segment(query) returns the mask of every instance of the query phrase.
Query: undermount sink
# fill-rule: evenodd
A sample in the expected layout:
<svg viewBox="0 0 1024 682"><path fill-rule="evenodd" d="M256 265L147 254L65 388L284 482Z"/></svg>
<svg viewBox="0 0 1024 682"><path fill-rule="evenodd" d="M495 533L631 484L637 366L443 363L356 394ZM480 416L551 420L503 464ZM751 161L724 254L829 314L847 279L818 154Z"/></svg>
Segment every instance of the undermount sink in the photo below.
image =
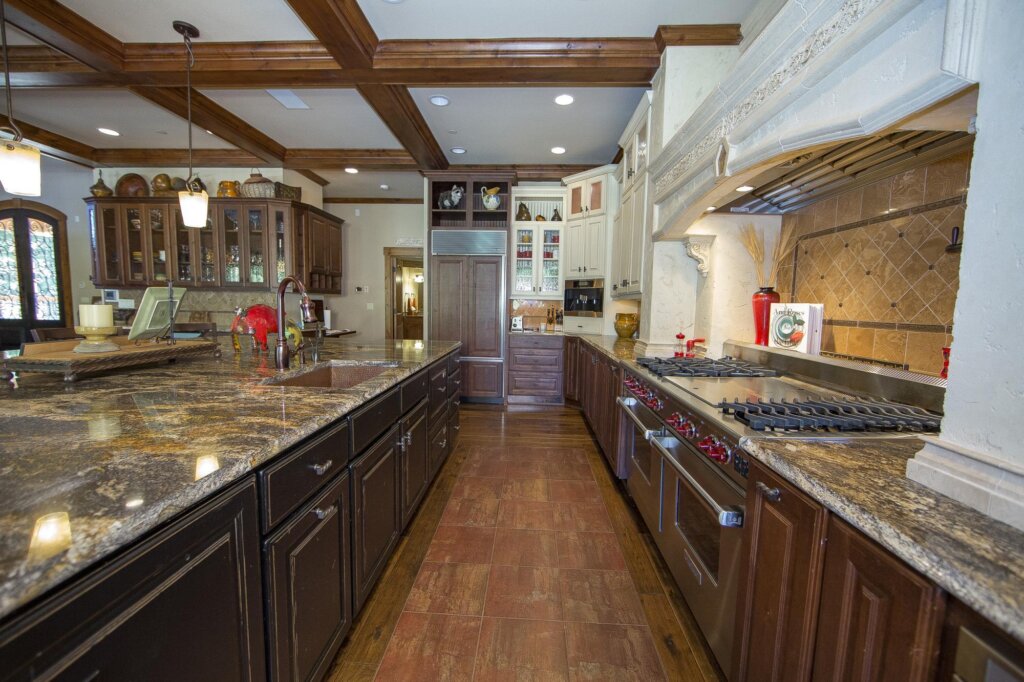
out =
<svg viewBox="0 0 1024 682"><path fill-rule="evenodd" d="M376 377L387 370L397 367L398 363L372 364L344 364L336 362L329 362L308 371L279 378L273 378L267 381L268 384L299 387L329 388L342 389L354 387Z"/></svg>

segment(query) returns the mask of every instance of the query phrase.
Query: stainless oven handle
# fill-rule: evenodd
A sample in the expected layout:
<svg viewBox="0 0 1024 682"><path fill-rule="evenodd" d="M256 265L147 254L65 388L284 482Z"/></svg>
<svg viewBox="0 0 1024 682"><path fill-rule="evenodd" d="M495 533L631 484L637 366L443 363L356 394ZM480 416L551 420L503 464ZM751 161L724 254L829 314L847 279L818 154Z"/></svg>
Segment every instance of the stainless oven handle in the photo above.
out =
<svg viewBox="0 0 1024 682"><path fill-rule="evenodd" d="M721 506L696 480L669 452L655 437L649 440L661 454L704 500L714 511L718 518L719 524L724 527L743 527L743 512L732 509L727 509Z"/></svg>
<svg viewBox="0 0 1024 682"><path fill-rule="evenodd" d="M655 431L647 427L633 412L630 408L634 405L638 404L636 400L632 398L617 397L616 401L622 410L636 425L640 430L645 440L650 440Z"/></svg>

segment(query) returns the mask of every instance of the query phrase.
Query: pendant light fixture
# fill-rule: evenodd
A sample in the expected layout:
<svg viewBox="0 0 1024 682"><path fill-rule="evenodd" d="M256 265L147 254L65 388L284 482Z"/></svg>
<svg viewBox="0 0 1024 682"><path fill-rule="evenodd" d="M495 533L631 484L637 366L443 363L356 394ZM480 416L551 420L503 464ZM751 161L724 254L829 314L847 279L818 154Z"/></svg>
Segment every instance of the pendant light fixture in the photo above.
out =
<svg viewBox="0 0 1024 682"><path fill-rule="evenodd" d="M0 183L9 194L24 196L41 196L41 161L39 149L22 142L23 136L14 118L12 103L6 32L5 1L0 0L0 40L2 47L6 102L7 125L0 126L0 131L7 132L13 136L12 140L0 140Z"/></svg>
<svg viewBox="0 0 1024 682"><path fill-rule="evenodd" d="M192 154L192 135L193 129L191 113L191 69L194 63L191 41L199 36L199 31L195 26L183 21L174 21L172 25L173 29L183 36L186 53L187 86L188 154L189 158L188 173L186 180L186 190L178 192L180 208L184 225L191 228L201 228L206 227L208 219L208 209L209 195L193 177Z"/></svg>

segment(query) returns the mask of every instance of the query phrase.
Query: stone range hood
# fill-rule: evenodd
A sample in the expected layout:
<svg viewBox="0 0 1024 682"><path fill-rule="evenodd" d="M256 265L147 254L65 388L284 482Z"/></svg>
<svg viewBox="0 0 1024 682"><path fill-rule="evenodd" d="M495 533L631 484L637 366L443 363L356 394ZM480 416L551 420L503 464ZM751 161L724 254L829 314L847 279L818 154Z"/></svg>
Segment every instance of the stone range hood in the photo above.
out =
<svg viewBox="0 0 1024 682"><path fill-rule="evenodd" d="M768 169L806 153L857 138L881 134L914 115L966 89L977 81L971 72L975 0L814 0L807 2L788 1L761 34L737 60L733 68L651 161L654 213L654 241L682 239L689 227L703 216L708 206L725 204L735 197L735 189Z"/></svg>

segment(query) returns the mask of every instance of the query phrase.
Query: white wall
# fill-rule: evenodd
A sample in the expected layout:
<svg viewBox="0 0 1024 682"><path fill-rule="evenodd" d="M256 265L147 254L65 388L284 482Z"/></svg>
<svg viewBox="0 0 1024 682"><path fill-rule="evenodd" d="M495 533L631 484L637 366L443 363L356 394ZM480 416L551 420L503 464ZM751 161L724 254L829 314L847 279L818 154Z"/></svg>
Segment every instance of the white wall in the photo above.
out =
<svg viewBox="0 0 1024 682"><path fill-rule="evenodd" d="M38 197L21 197L26 199L48 205L67 215L68 246L71 274L71 289L75 310L78 303L89 303L99 292L91 283L91 250L87 210L83 198L89 196L89 188L94 182L91 170L77 165L43 156L42 163L42 195ZM0 199L6 200L14 197L0 190Z"/></svg>
<svg viewBox="0 0 1024 682"><path fill-rule="evenodd" d="M385 334L385 263L383 248L388 247L411 246L397 243L402 239L423 239L424 205L392 204L328 204L327 211L346 220L343 229L343 295L325 297L325 304L332 312L332 327L356 329L362 339L383 339ZM356 293L356 286L370 287L368 293Z"/></svg>

